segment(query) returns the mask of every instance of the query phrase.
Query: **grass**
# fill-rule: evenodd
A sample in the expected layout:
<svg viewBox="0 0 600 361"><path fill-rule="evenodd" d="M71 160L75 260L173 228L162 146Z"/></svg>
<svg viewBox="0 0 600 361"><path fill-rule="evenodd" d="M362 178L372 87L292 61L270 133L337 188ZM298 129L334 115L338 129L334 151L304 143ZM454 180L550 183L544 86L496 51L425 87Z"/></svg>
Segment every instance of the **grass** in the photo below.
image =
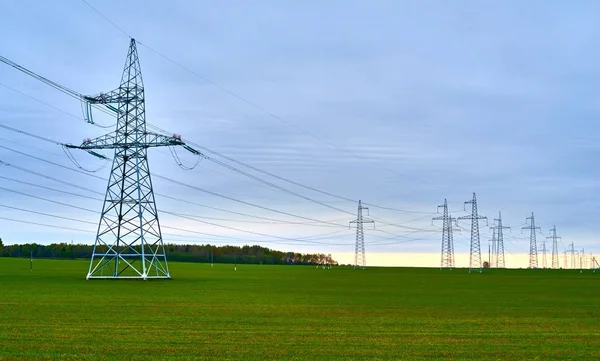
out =
<svg viewBox="0 0 600 361"><path fill-rule="evenodd" d="M414 360L437 359L466 360L591 360L600 358L600 273L565 270L489 270L481 274L469 274L463 269L444 271L433 269L372 268L362 271L343 268L324 270L300 266L261 266L239 265L236 272L231 265L172 263L170 269L174 279L169 281L126 281L84 280L88 264L84 261L34 260L34 271L29 271L29 260L0 258L0 359L123 360L173 359L258 360Z"/></svg>

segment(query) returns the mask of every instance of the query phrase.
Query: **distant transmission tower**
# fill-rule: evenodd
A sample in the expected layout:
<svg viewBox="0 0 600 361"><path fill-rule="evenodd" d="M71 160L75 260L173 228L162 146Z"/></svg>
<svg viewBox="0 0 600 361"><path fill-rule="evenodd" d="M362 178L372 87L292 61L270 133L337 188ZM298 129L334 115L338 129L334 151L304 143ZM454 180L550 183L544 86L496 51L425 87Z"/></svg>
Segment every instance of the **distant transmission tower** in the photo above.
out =
<svg viewBox="0 0 600 361"><path fill-rule="evenodd" d="M567 269L568 267L567 255L567 251L565 251L563 252L564 256L564 269Z"/></svg>
<svg viewBox="0 0 600 361"><path fill-rule="evenodd" d="M503 230L507 229L511 230L509 226L504 226L502 222L501 212L499 210L499 218L495 219L495 226L491 227L494 233L494 243L495 247L492 253L492 264L497 268L505 268L505 258L503 238ZM489 266L492 267L492 265Z"/></svg>
<svg viewBox="0 0 600 361"><path fill-rule="evenodd" d="M556 228L554 225L552 230L551 228L551 236L545 238L553 240L552 241L552 268L555 269L561 268L559 266L559 258L558 245L557 240L562 238L556 236Z"/></svg>
<svg viewBox="0 0 600 361"><path fill-rule="evenodd" d="M492 268L496 268L495 261L496 248L497 244L496 237L496 231L493 226L489 228L492 232L492 238L490 239L491 245L491 249L489 252L489 267ZM488 243L488 247L489 249L489 245Z"/></svg>
<svg viewBox="0 0 600 361"><path fill-rule="evenodd" d="M575 269L576 267L576 251L574 247L574 243L572 242L570 245L570 247L566 252L571 254L571 269Z"/></svg>
<svg viewBox="0 0 600 361"><path fill-rule="evenodd" d="M481 253L480 246L479 223L480 219L487 219L487 217L481 216L478 213L477 206L476 195L477 194L473 193L473 199L465 202L465 211L467 203L472 205L472 211L471 215L459 217L458 220L469 219L471 220L471 232L470 255L469 274L472 270L476 270L478 269L481 274L482 270Z"/></svg>
<svg viewBox="0 0 600 361"><path fill-rule="evenodd" d="M148 164L147 149L153 147L185 145L178 136L170 137L146 131L144 88L135 40L131 39L128 53L120 85L117 89L97 96L84 97L84 101L88 104L103 104L117 113L117 122L116 131L94 139L85 141L79 146L68 145L67 147L82 149L94 154L91 150L100 149L115 149L114 157L87 278L170 278Z"/></svg>
<svg viewBox="0 0 600 361"><path fill-rule="evenodd" d="M545 269L547 268L547 259L546 254L548 250L546 247L546 242L544 241L542 241L542 247L541 249L543 257L542 258L542 268Z"/></svg>
<svg viewBox="0 0 600 361"><path fill-rule="evenodd" d="M455 267L454 249L453 242L453 223L456 219L450 216L448 212L447 200L445 199L443 205L438 206L438 209L442 207L443 211L442 216L433 218L433 220L442 220L442 236L441 259L441 269L448 268L446 269L451 269Z"/></svg>
<svg viewBox="0 0 600 361"><path fill-rule="evenodd" d="M538 268L538 256L536 238L536 230L541 228L535 226L535 220L533 211L531 217L528 217L525 219L531 223L527 226L521 228L530 230L530 242L529 263L529 268L533 269Z"/></svg>
<svg viewBox="0 0 600 361"><path fill-rule="evenodd" d="M358 205L357 219L349 223L356 223L356 236L355 253L354 268L355 270L358 266L365 270L366 266L366 262L364 240L364 236L363 223L374 223L374 221L369 219L363 219L363 210L367 210L368 215L368 207L363 207L360 199Z"/></svg>

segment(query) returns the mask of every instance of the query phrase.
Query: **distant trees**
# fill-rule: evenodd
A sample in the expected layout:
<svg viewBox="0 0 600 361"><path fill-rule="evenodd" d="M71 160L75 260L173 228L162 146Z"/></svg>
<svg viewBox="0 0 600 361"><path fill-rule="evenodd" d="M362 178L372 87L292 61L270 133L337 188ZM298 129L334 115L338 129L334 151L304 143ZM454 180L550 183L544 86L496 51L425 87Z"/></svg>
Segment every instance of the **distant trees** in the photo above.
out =
<svg viewBox="0 0 600 361"><path fill-rule="evenodd" d="M306 254L278 251L256 245L251 246L247 245L242 247L236 246L194 245L165 244L165 250L169 261L194 262L211 262L211 254L213 262L218 263L264 264L286 264L313 265L322 263L326 255L318 254ZM44 245L34 243L17 245L2 246L0 239L0 256L7 257L29 257L31 251L34 258L52 258L65 259L90 258L93 250L93 245L59 243ZM337 265L333 260L332 264Z"/></svg>

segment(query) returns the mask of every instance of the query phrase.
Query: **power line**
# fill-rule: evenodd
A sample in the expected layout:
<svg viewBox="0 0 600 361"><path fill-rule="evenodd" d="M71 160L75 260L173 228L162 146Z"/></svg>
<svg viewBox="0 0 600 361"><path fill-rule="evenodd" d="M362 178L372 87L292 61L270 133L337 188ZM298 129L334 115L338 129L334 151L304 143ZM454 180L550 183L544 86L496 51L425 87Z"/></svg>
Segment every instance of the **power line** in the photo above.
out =
<svg viewBox="0 0 600 361"><path fill-rule="evenodd" d="M183 214L184 216L203 219L222 221L238 223L264 224L290 225L301 225L320 226L324 227L339 228L334 226L315 224L315 222L298 222L281 220L265 221L242 220L236 219L223 218L204 216L199 216L187 214ZM340 219L331 221L332 222L341 221L345 219ZM338 230L334 232L339 232Z"/></svg>
<svg viewBox="0 0 600 361"><path fill-rule="evenodd" d="M294 238L275 236L273 235L245 230L239 228L222 225L216 223L204 221L195 218L189 217L184 216L178 213L165 211L164 210L161 212L168 214L176 216L193 221L214 226L230 230L256 235L272 238L280 240L291 241L298 241L298 239ZM303 242L312 243L312 242L304 240Z"/></svg>
<svg viewBox="0 0 600 361"><path fill-rule="evenodd" d="M12 91L28 98L35 101L47 106L78 120L82 120L86 121L84 119L78 116L59 108L51 104L41 100L28 94L9 86L0 82L0 86L2 86Z"/></svg>
<svg viewBox="0 0 600 361"><path fill-rule="evenodd" d="M81 0L81 1L94 11L109 23L114 27L120 31L122 33L129 38L132 38L132 36L131 36L115 23L105 16L98 10L90 4L85 0Z"/></svg>
<svg viewBox="0 0 600 361"><path fill-rule="evenodd" d="M439 231L437 230L427 230L429 229L411 227L403 226L403 224L410 223L420 219L429 218L429 214L428 216L424 216L419 218L418 219L400 223L390 223L380 218L372 216L369 216L373 219L376 220L382 224L380 225L387 226L391 226L399 228L412 230L424 232L429 232L436 233Z"/></svg>
<svg viewBox="0 0 600 361"><path fill-rule="evenodd" d="M360 160L369 162L378 166L381 168L396 174L402 174L395 170L387 167L378 162L374 162L351 151L338 146L330 141L319 136L277 115L263 107L249 100L218 84L213 81L178 62L166 55L139 41L138 43L160 57L201 79L205 82L246 104L256 109L272 118L284 123L338 150L348 154ZM83 0L82 1L114 27L129 38L134 38L126 32L98 10L92 6L87 1Z"/></svg>
<svg viewBox="0 0 600 361"><path fill-rule="evenodd" d="M281 191L312 202L334 210L351 215L353 215L353 213L347 211L339 208L314 199L300 194L260 178L239 169L217 160L213 158L208 157L207 159L229 169L253 179L260 182L268 185Z"/></svg>
<svg viewBox="0 0 600 361"><path fill-rule="evenodd" d="M339 227L332 225L324 224L320 224L321 221L304 222L304 223L281 220L274 218L259 216L246 213L228 210L222 208L205 205L195 202L159 193L154 193L158 196L169 199L205 208L219 211L237 215L244 216L256 219L260 219L277 223L308 224L312 226L325 227ZM337 222L335 221L327 221L330 222Z"/></svg>
<svg viewBox="0 0 600 361"><path fill-rule="evenodd" d="M96 222L86 221L68 217L60 216L52 214L36 211L26 209L17 207L10 206L2 204L0 204L0 207L16 210L29 213L46 216L55 218L60 219L68 220L70 221L88 224L94 225L98 224Z"/></svg>
<svg viewBox="0 0 600 361"><path fill-rule="evenodd" d="M226 199L242 204L265 210L298 218L316 222L324 224L328 224L338 226L342 226L335 223L324 221L318 220L313 218L297 215L267 207L255 204L248 202L224 195L214 192L195 186L178 181L171 178L167 177L161 175L153 174L154 177L161 179L183 186L193 189L222 198Z"/></svg>
<svg viewBox="0 0 600 361"><path fill-rule="evenodd" d="M270 186L285 192L333 209L352 215L353 213L337 208L303 195L297 193L257 177L213 158L205 157L208 159L222 166ZM313 187L306 186L298 182L292 181L238 161L220 154L205 147L197 145L201 148L225 158L229 160L248 167L255 170L308 189L342 199L355 202L349 198L338 196L328 192L321 191ZM4 125L0 125L3 128L58 145L64 146L64 144L38 135ZM15 89L0 83L0 84L22 95L37 101L78 119L80 118L72 114ZM69 89L40 76L33 76L37 79L41 78L52 84L56 88L70 95L79 94ZM67 154L79 169L84 169L74 159ZM150 126L164 133L169 134L164 130L154 126ZM21 69L25 69L14 63L8 64ZM27 70L26 74L36 74Z"/></svg>
<svg viewBox="0 0 600 361"><path fill-rule="evenodd" d="M267 185L287 193L335 210L352 215L354 214L339 208L289 190L273 183L257 177L218 160L208 157L204 157L222 166L253 179ZM224 158L228 160L265 174L301 187L347 201L354 202L352 199L321 190L299 183L260 169L226 156L201 145L188 141L188 143ZM54 140L15 128L4 125L0 125L0 127L28 136L55 144L60 145L64 148L64 144ZM369 205L382 209L408 213L413 213L430 214L432 213L405 210L389 207L381 206L374 204ZM165 134L170 134L165 130L152 125L147 125ZM69 157L79 169L84 169L71 157L67 154ZM26 93L18 92L24 95L29 97ZM52 107L58 110L60 108ZM101 169L107 164L105 164Z"/></svg>
<svg viewBox="0 0 600 361"><path fill-rule="evenodd" d="M104 194L79 185L67 182L41 173L29 170L25 168L8 163L1 160L0 161L0 165L2 165L14 168L30 174L45 178L63 184L80 189L84 190L103 196ZM88 173L83 173L86 174Z"/></svg>
<svg viewBox="0 0 600 361"><path fill-rule="evenodd" d="M172 212L161 210L161 212L177 216L180 218L189 219L198 222L220 227L245 233L263 236L289 241L296 241L304 243L315 243L308 240L303 240L296 238L291 238L275 236L262 233L254 232L221 225L215 223L202 221L188 217L182 216L174 212ZM0 187L1 190L7 191L45 201L76 209L85 211L96 214L99 212L90 209L70 204L52 200L44 197L37 196L27 193L13 190L2 187ZM51 217L89 224L95 225L97 223L93 222L55 215L47 213L36 211L0 204L1 207L3 207L30 213ZM185 229L181 228L166 226L162 227L169 229L221 238L231 238L231 237Z"/></svg>
<svg viewBox="0 0 600 361"><path fill-rule="evenodd" d="M293 214L292 213L276 210L272 208L262 206L217 193L195 186L180 182L164 176L153 173L152 175L155 177L197 190L203 192L240 203L273 212L320 223L344 227L344 226L330 222L318 220L316 219ZM0 145L0 147L31 158L65 169L76 172L105 181L108 181L105 178L72 168L38 157L7 147ZM9 165L7 163L0 161L3 164Z"/></svg>
<svg viewBox="0 0 600 361"><path fill-rule="evenodd" d="M86 233L96 233L91 231L67 227L52 225L36 222L20 220L11 218L4 217L0 217L0 219L8 221L27 224L41 226L58 229L67 230Z"/></svg>
<svg viewBox="0 0 600 361"><path fill-rule="evenodd" d="M197 148L209 153L213 154L240 165L244 166L253 170L275 178L295 185L316 192L353 203L356 203L356 200L343 196L338 195L330 192L321 190L286 178L261 169L243 162L236 160L230 157L187 139L185 139L186 143L190 144ZM426 214L431 215L431 212L414 211L383 206L371 203L363 203L363 204L382 209L406 213ZM226 164L213 158L208 157L207 159L221 165L233 170L239 173L240 171L236 168ZM166 134L171 134L171 133L159 127L149 124L148 126L159 132ZM244 175L249 176L248 173L242 171ZM264 183L266 181L259 180Z"/></svg>
<svg viewBox="0 0 600 361"><path fill-rule="evenodd" d="M94 222L77 219L69 217L60 216L48 213L42 212L0 204L1 207L44 216L67 220L87 224L96 225L96 223ZM181 231L184 232L209 236L214 237L243 241L248 241L248 240L235 237L225 236L212 233L200 232L195 230L191 230L175 227L167 226L163 226L163 228ZM310 240L299 238L284 238L273 236L272 237L299 242L298 244L314 244L341 245L348 245L346 244L334 244L322 242L313 242ZM58 226L54 226L54 228L77 230L72 228ZM316 236L312 236L309 238L320 239L328 239L329 237L318 238L317 236L322 236L321 234ZM51 226L41 223L31 222L29 223L44 226ZM0 218L1 219L5 219L19 222L21 221L8 218ZM80 207L66 204L62 204L74 208L78 208ZM170 236L178 236L180 235L164 234ZM175 213L163 211L164 213L175 214ZM83 232L92 233L91 231L87 231L79 230ZM270 236L263 234L258 234L264 236ZM241 231L248 233L254 233L252 232ZM234 228L226 227L232 229Z"/></svg>
<svg viewBox="0 0 600 361"><path fill-rule="evenodd" d="M109 115L114 116L110 111L97 105L88 103L89 98L67 87L57 83L30 70L16 63L5 57L0 55L0 62L4 63L41 82L71 97L80 101L84 107L84 111L88 113L89 119L84 119L87 123L95 125L102 128L107 128L112 127L112 125L106 126L100 125L93 122L91 114L91 106ZM13 89L5 85L6 88L13 90L18 93L20 93L34 100L36 99L21 92ZM43 102L42 103L49 105Z"/></svg>
<svg viewBox="0 0 600 361"><path fill-rule="evenodd" d="M312 221L317 224L311 224L307 222L295 222L282 220L274 218L258 216L246 213L233 211L221 208L210 206L187 200L158 193L156 193L157 196L206 208L233 214L269 221L273 223L281 223L309 225L323 227L346 227L341 225L336 225L331 221L327 221L328 224L323 225L318 223L324 221ZM63 181L59 179L37 172L29 170L25 168L13 165L0 160L0 164L7 166L41 177L48 179L73 187L103 196L103 193L75 184ZM5 179L45 189L64 193L94 200L102 200L100 199L74 193L63 191L57 189L34 184L2 176ZM221 220L234 221L234 220L221 219Z"/></svg>
<svg viewBox="0 0 600 361"><path fill-rule="evenodd" d="M390 207L377 205L372 203L363 203L366 205L377 208L387 210L398 212L406 213L423 214L427 214L427 216L423 218L427 218L431 215L435 213L432 212L414 211L409 210L401 209Z"/></svg>
<svg viewBox="0 0 600 361"><path fill-rule="evenodd" d="M5 146L0 145L0 148L8 150L19 154L40 161L65 169L75 172L87 175L94 178L106 181L104 178L96 175L91 174L88 172L83 171L65 166L61 164L54 162L38 157L19 151Z"/></svg>
<svg viewBox="0 0 600 361"><path fill-rule="evenodd" d="M88 196L76 193L66 191L48 187L41 185L23 181L3 176L0 176L0 178L18 183L27 185L44 189L62 193L74 196L85 198L92 200L98 201L102 201L102 199Z"/></svg>
<svg viewBox="0 0 600 361"><path fill-rule="evenodd" d="M263 233L249 231L233 227L226 226L211 222L204 221L189 217L173 212L161 210L161 212L177 216L186 219L223 228L256 235L290 241L296 241L299 239L271 235ZM95 210L74 205L34 195L27 193L14 190L3 187L0 187L0 189L6 191L53 203L64 206L97 214ZM194 231L188 231L186 232L197 233L206 235L219 236L217 235ZM42 187L54 191L61 191L48 187ZM53 216L48 214L37 212L37 214ZM73 194L71 195L82 196L78 194ZM31 184L27 182L21 182L24 183ZM313 242L305 242L309 244Z"/></svg>
<svg viewBox="0 0 600 361"><path fill-rule="evenodd" d="M66 203L49 199L44 197L37 196L23 192L18 191L10 189L4 187L0 187L0 189L5 191L10 192L37 199L52 203L69 207L85 211L94 213L98 212L87 208L81 207Z"/></svg>

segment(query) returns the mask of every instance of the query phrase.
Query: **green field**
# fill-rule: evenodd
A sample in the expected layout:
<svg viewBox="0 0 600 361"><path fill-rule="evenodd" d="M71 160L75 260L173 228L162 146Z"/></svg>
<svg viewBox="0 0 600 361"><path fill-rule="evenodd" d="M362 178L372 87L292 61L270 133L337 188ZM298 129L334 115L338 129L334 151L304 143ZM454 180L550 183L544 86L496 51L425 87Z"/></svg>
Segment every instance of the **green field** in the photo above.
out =
<svg viewBox="0 0 600 361"><path fill-rule="evenodd" d="M372 268L362 271L338 267L329 271L302 266L279 266L239 265L235 272L232 265L170 263L173 281L140 281L84 280L88 264L84 261L35 260L33 272L29 270L29 260L0 258L0 359L53 359L94 360L115 359L316 360L401 360L437 359L472 360L589 360L600 359L600 273L572 271L526 270L489 270L482 274L469 274L464 270L442 271L435 269Z"/></svg>

